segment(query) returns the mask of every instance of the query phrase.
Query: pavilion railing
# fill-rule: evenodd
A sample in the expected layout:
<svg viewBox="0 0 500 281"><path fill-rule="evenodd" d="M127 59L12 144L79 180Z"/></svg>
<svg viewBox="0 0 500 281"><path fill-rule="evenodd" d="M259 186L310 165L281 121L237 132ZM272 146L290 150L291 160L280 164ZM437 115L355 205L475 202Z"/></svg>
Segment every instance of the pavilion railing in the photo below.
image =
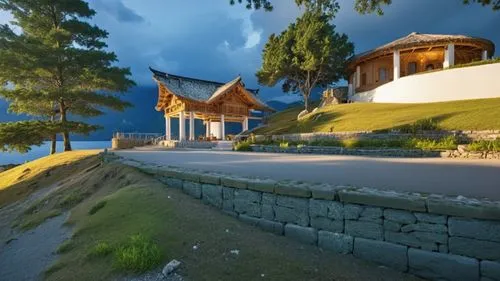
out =
<svg viewBox="0 0 500 281"><path fill-rule="evenodd" d="M113 134L113 138L120 139L128 139L139 140L152 141L157 138L160 137L161 134L157 133L130 133L116 132Z"/></svg>

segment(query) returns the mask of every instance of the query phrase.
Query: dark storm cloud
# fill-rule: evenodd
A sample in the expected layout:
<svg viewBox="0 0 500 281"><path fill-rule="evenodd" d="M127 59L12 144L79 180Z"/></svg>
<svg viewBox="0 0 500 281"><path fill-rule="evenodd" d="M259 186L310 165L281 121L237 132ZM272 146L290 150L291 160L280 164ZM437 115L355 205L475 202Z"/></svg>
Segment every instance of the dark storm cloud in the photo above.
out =
<svg viewBox="0 0 500 281"><path fill-rule="evenodd" d="M95 22L110 32L109 47L117 53L122 66L131 66L134 78L139 85L154 86L147 66L152 66L171 73L213 80L227 81L241 73L248 87L259 87L254 74L260 66L262 49L271 33L278 33L285 29L302 12L289 0L276 0L274 12L269 13L258 11L250 12L239 6L229 6L226 0L216 1L150 0L146 1L134 0L100 0L89 2L98 12ZM448 34L462 34L487 38L500 46L500 33L496 31L500 23L500 12L494 12L478 5L463 5L461 0L398 0L385 9L385 16L357 14L353 8L353 0L341 2L341 10L333 22L337 27L337 31L346 33L355 44L357 52L365 51L389 42L413 32ZM278 87L272 88L260 87L263 99L270 99L283 95ZM136 23L125 28L109 17L109 13L119 20L140 20ZM250 37L249 33L253 32L254 44L246 44Z"/></svg>
<svg viewBox="0 0 500 281"><path fill-rule="evenodd" d="M98 11L106 13L114 17L117 21L122 22L128 22L139 23L144 21L144 18L136 13L131 9L124 5L122 1L118 0L93 0L92 4Z"/></svg>

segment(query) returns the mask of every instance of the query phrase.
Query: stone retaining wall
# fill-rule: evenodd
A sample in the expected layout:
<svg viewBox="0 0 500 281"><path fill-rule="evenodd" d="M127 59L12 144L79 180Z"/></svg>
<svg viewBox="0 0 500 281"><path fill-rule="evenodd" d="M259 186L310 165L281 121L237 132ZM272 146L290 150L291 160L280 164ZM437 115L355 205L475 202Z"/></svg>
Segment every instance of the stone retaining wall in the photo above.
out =
<svg viewBox="0 0 500 281"><path fill-rule="evenodd" d="M276 181L268 179L245 178L208 172L187 170L178 168L153 166L134 161L120 159L122 163L136 167L149 174L153 175L170 187L180 189L189 195L261 229L342 254L349 254L405 272L433 280L457 280L480 281L500 280L500 202L434 195L407 193L321 184L315 184L291 181Z"/></svg>
<svg viewBox="0 0 500 281"><path fill-rule="evenodd" d="M186 141L171 140L167 141L161 141L159 144L168 148L191 148L204 149L208 149L212 148L216 146L216 142L204 141Z"/></svg>
<svg viewBox="0 0 500 281"><path fill-rule="evenodd" d="M278 141L306 141L329 140L333 139L337 140L356 139L389 139L414 137L438 140L446 136L452 135L457 137L460 141L467 142L475 140L494 140L500 137L500 130L487 130L483 131L424 131L416 134L396 133L398 132L390 133L379 133L371 131L362 131L334 132L330 133L324 132L290 134L266 136L262 135L257 135L256 138L264 140L269 137L273 140Z"/></svg>
<svg viewBox="0 0 500 281"><path fill-rule="evenodd" d="M133 139L127 138L112 138L112 149L128 149L141 146L146 146L144 145L150 144L150 140Z"/></svg>
<svg viewBox="0 0 500 281"><path fill-rule="evenodd" d="M486 151L471 152L458 150L434 151L415 149L398 149L394 148L374 149L359 149L338 147L318 146L303 146L299 147L295 146L290 146L285 148L275 145L250 145L254 152L288 153L309 154L342 155L372 156L375 157L406 157L410 158L427 157L455 158L480 159L500 159L500 152Z"/></svg>

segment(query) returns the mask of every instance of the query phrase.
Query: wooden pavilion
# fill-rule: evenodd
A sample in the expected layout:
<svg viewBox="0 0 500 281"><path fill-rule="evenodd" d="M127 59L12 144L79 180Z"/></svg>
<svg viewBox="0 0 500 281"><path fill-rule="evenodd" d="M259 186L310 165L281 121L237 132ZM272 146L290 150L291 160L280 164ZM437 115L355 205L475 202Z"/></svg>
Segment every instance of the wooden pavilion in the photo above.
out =
<svg viewBox="0 0 500 281"><path fill-rule="evenodd" d="M261 119L258 117L252 117L252 111L272 112L275 110L268 106L257 97L258 90L246 89L240 76L227 83L223 83L192 78L169 74L150 68L153 75L153 79L157 82L159 91L157 104L155 108L156 110L164 113L166 130L165 140L172 140L171 125L171 118L179 118L179 141L195 141L195 119L202 119L206 129L204 140L225 140L225 122L240 122L244 131L248 130L249 119ZM186 138L186 118L189 123L189 134Z"/></svg>

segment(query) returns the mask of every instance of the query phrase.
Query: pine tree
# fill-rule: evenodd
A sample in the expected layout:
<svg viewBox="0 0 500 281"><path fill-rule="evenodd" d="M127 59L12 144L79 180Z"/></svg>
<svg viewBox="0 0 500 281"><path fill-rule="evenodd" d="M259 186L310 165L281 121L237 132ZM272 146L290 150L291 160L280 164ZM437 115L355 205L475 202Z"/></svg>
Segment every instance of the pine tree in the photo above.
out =
<svg viewBox="0 0 500 281"><path fill-rule="evenodd" d="M46 132L40 132L39 137L47 137L54 132L63 134L65 152L71 150L70 133L88 133L98 127L79 122L70 122L67 117L72 116L92 117L103 114L103 107L121 111L132 105L121 100L117 93L125 93L135 83L128 78L131 74L129 69L113 66L117 61L116 54L105 50L106 46L104 41L107 37L107 32L86 22L95 15L95 11L90 8L87 3L81 0L0 0L0 9L9 11L14 17L13 25L21 30L20 34L15 34L8 25L0 26L0 85L4 85L0 91L0 95L10 101L10 111L35 115L47 120ZM38 114L32 106L34 103L45 109ZM59 122L49 122L57 116Z"/></svg>

